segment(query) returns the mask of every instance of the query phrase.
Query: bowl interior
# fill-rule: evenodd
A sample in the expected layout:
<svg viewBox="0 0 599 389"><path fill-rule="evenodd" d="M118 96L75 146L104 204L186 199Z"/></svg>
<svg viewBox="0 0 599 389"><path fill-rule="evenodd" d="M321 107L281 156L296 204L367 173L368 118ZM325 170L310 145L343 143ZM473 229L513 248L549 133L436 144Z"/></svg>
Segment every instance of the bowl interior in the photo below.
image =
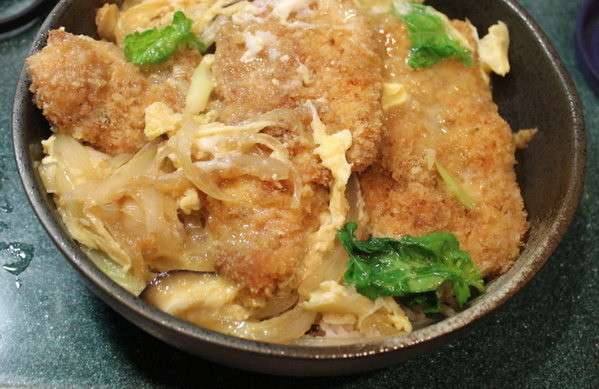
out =
<svg viewBox="0 0 599 389"><path fill-rule="evenodd" d="M542 32L523 10L511 0L466 0L446 1L437 0L427 2L453 17L470 19L483 35L487 27L499 20L506 22L510 29L512 40L510 51L511 73L505 78L493 78L494 97L502 115L514 129L537 127L539 134L525 151L518 153L517 174L530 220L530 232L520 258L509 272L491 283L488 292L476 300L470 308L451 318L403 337L351 346L310 348L295 346L275 346L233 338L192 326L160 312L131 296L96 269L66 232L56 213L52 200L46 195L34 166L42 157L40 141L50 136L48 125L32 101L28 89L29 79L24 72L17 88L13 117L14 144L17 162L26 191L38 216L58 246L70 261L83 275L93 290L111 306L142 328L164 340L181 348L228 364L265 372L305 375L326 374L369 369L406 358L411 352L426 348L439 341L443 336L463 327L497 307L525 284L547 259L563 235L577 207L583 183L585 156L585 138L580 104L575 90L558 57ZM63 26L70 32L96 36L94 25L95 9L106 1L100 0L62 0L48 18L31 48L35 52L45 45L47 30ZM374 363L366 364L358 362L361 356L371 356ZM254 356L251 362L244 358L245 353Z"/></svg>

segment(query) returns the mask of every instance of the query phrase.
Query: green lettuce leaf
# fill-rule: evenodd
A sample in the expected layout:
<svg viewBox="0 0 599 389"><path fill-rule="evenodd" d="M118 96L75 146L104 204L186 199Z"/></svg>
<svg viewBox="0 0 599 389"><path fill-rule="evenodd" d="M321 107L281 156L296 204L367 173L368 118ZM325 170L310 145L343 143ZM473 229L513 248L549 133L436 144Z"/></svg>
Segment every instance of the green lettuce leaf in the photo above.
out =
<svg viewBox="0 0 599 389"><path fill-rule="evenodd" d="M393 3L392 10L395 16L399 18L406 24L410 40L412 44L408 60L408 64L414 69L429 67L445 59L453 58L457 59L467 66L471 66L473 61L471 52L457 39L451 34L451 27L447 19L440 13L430 6L402 1L397 1Z"/></svg>
<svg viewBox="0 0 599 389"><path fill-rule="evenodd" d="M355 238L354 233L358 227L355 223L349 223L336 233L349 256L348 268L344 276L345 284L354 284L358 292L372 299L384 296L401 297L434 292L446 281L450 282L458 305L462 307L471 297L471 286L481 292L485 290L484 283L479 270L465 251L460 250L459 243L454 235L441 232L418 237L406 236L398 240L387 238L372 238L363 241ZM435 307L429 302L427 306Z"/></svg>
<svg viewBox="0 0 599 389"><path fill-rule="evenodd" d="M138 65L148 65L161 63L169 59L181 45L188 45L196 48L203 53L206 49L205 45L191 31L193 21L187 18L183 12L178 11L173 14L173 20L171 24L165 27L158 29L151 29L141 32L136 32L125 37L124 42L124 52L128 61Z"/></svg>
<svg viewBox="0 0 599 389"><path fill-rule="evenodd" d="M439 298L436 292L430 292L426 293L423 293L406 296L400 298L401 303L409 307L413 308L418 307L426 314L436 314L441 313L441 306Z"/></svg>

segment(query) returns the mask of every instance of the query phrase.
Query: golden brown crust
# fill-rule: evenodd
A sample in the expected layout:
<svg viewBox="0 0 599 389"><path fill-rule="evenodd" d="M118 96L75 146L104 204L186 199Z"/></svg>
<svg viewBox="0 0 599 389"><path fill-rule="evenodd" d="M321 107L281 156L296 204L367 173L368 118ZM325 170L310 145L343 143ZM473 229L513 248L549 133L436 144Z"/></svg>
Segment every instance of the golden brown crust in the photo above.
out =
<svg viewBox="0 0 599 389"><path fill-rule="evenodd" d="M248 194L251 198L248 204L231 204L208 198L206 210L206 228L211 238L217 243L213 252L220 273L248 288L251 293L269 295L278 290L295 288L297 270L306 252L306 241L309 234L319 227L319 214L326 208L328 196L326 192L322 189L304 196L301 206L295 209L291 208L291 191L283 187L277 188L269 184L250 179L240 179L228 184L228 189Z"/></svg>
<svg viewBox="0 0 599 389"><path fill-rule="evenodd" d="M31 88L36 103L57 132L70 134L104 152L113 154L134 152L144 144L145 140L143 135L145 107L156 101L163 101L176 110L182 109L186 87L193 71L200 59L200 55L191 51L182 52L165 64L142 71L126 61L120 49L112 43L96 41L88 37L73 35L61 29L50 31L47 46L26 61L32 79Z"/></svg>
<svg viewBox="0 0 599 389"><path fill-rule="evenodd" d="M329 132L351 129L354 144L347 155L355 171L362 172L359 179L374 235L420 235L439 230L454 232L486 276L506 272L519 252L522 237L528 225L514 171L514 147L509 126L499 116L489 88L476 65L469 69L456 61L447 61L428 69L414 71L405 64L409 42L402 24L395 21L385 24L389 35L378 41L366 19L358 13L345 20L351 1L330 2L330 12L310 12L300 22L310 24L310 29L283 24L271 17L260 23L239 24L224 22L218 35L214 72L218 102L214 104L221 120L233 124L276 109L290 109L306 130L305 134L287 127L266 129L286 146L305 184L300 208L291 208L291 189L243 177L224 184L228 191L242 192L251 197L247 204L231 204L208 198L203 201L207 234L216 242L210 255L215 258L219 272L242 285L253 294L267 295L297 286L298 272L306 252L308 236L319 227L319 216L327 207L330 173L320 165L309 134L310 116L305 108L306 101L313 101ZM35 100L57 132L67 133L109 154L135 151L143 145L144 108L159 100L181 112L191 75L201 58L196 51L182 51L162 65L141 69L128 63L116 45L56 30L49 33L48 46L28 60ZM385 78L405 85L409 94L408 102L386 114L386 128L379 162L368 168L376 159L381 138L381 52L386 59ZM425 157L432 155L460 180L478 203L474 210L467 210L451 195ZM248 34L269 33L275 40L251 60L242 62ZM470 31L466 24L455 24L461 31Z"/></svg>
<svg viewBox="0 0 599 389"><path fill-rule="evenodd" d="M319 227L319 214L327 208L328 200L327 187L330 181L330 172L322 166L314 151L310 128L311 116L305 102L313 101L329 133L349 129L353 136L353 146L347 155L355 170L363 170L377 158L381 131L381 58L371 49L377 44L375 35L362 14L358 13L349 21L342 20L353 6L351 1L333 1L328 10L314 8L301 18L291 17L288 25L271 16L270 9L257 16L263 21L236 24L235 19L223 22L217 35L215 64L213 70L217 85L215 92L218 102L214 107L219 113L219 120L233 123L253 118L260 114L279 109L291 111L305 131L270 128L265 131L283 142L309 193L298 210L289 208L289 195L255 182L244 182L245 193L254 193L251 206L226 204L213 200L208 200L208 230L222 242L222 250L218 253L219 271L238 282L247 286L252 293L269 294L278 290L297 288L298 273L307 250L307 237ZM248 36L261 35L269 42L254 57L242 59L248 48ZM308 29L297 24L310 24Z"/></svg>
<svg viewBox="0 0 599 389"><path fill-rule="evenodd" d="M362 171L376 159L381 132L381 58L372 50L377 44L375 33L367 22L366 17L354 9L352 1L336 1L326 10L313 9L311 14L293 22L307 24L311 27L291 26L283 24L276 18L263 15L264 21L237 24L233 21L224 22L217 34L215 72L217 83L216 94L222 102L221 113L222 120L232 122L247 119L258 114L281 108L296 108L309 100L317 102L322 121L331 133L349 128L353 136L353 145L347 154L354 171ZM246 36L257 34L268 34L273 39L252 61L246 62L241 60L247 49ZM344 18L349 11L357 14L347 22Z"/></svg>
<svg viewBox="0 0 599 389"><path fill-rule="evenodd" d="M409 91L409 101L388 113L385 122L388 129L385 135L380 163L360 176L365 201L372 223L373 233L380 236L420 235L436 231L448 231L456 234L464 249L468 251L487 277L507 271L519 253L523 235L527 229L526 215L514 172L515 152L509 125L501 118L493 101L490 88L484 81L477 64L469 68L456 61L446 61L427 69L413 70L404 62L410 45L402 23L387 21L385 25L390 42L395 40L389 51L397 57L387 60L388 70L396 75L394 81L403 83ZM450 194L434 168L427 164L425 155L431 154L459 179L477 202L476 209L469 211ZM469 28L464 22L457 22L456 27L468 34Z"/></svg>

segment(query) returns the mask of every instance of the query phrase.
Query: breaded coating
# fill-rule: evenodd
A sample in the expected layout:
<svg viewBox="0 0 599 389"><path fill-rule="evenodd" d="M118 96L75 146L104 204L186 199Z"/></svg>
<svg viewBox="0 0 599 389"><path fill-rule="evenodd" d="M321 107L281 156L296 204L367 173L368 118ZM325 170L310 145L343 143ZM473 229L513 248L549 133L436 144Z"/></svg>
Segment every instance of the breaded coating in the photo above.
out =
<svg viewBox="0 0 599 389"><path fill-rule="evenodd" d="M501 118L493 101L490 86L486 83L477 63L468 68L455 60L448 60L426 69L413 70L406 63L410 42L403 24L391 18L383 22L384 33L381 38L387 42L386 79L405 85L408 92L408 101L387 113L385 120L386 129L380 162L360 176L361 187L371 222L372 233L377 236L420 235L436 231L447 231L456 234L463 248L469 252L486 277L506 273L519 253L523 236L527 229L526 215L514 170L515 150L509 125ZM434 167L435 160L441 163L476 201L476 208L467 210L448 190ZM471 36L469 24L455 21L455 26L466 36Z"/></svg>
<svg viewBox="0 0 599 389"><path fill-rule="evenodd" d="M351 1L297 2L301 6L282 16L276 9L282 2L263 0L250 5L247 10L221 21L216 37L215 63L212 68L216 83L215 95L218 101L211 107L218 112L220 122L235 123L269 113L274 120L282 119L287 125L264 131L280 140L288 150L291 158L303 181L301 207L290 209L290 193L254 180L245 180L241 186L244 193L252 194L249 205L236 205L209 199L207 209L207 226L210 236L216 236L221 248L216 252L219 272L249 288L251 293L267 295L297 288L309 237L320 226L320 214L327 209L330 172L325 169L316 155L310 124L312 117L306 105L309 100L316 106L321 119L331 133L346 129L353 133L353 146L347 155L355 170L363 170L376 159L380 138L382 111L380 107L382 59L372 50L377 43L375 34Z"/></svg>
<svg viewBox="0 0 599 389"><path fill-rule="evenodd" d="M211 198L206 199L206 229L215 246L211 252L215 259L220 273L248 288L251 294L271 295L275 292L283 292L295 289L298 278L297 270L307 252L307 237L319 227L319 214L325 210L328 203L328 193L322 188L304 195L301 206L295 209L290 207L292 190L285 187L276 187L271 183L262 182L248 178L229 183L228 189L240 193L246 193L250 198L247 204L227 204Z"/></svg>
<svg viewBox="0 0 599 389"><path fill-rule="evenodd" d="M382 114L380 106L381 88L381 59L374 51L377 44L375 33L360 10L356 9L352 1L296 2L304 6L294 10L282 19L280 10L273 11L273 7L290 5L270 0L256 2L245 11L222 23L216 35L216 56L214 73L217 85L216 94L221 102L220 119L229 122L234 122L250 118L258 114L281 108L295 108L310 100L317 102L319 113L323 122L331 133L349 128L353 136L353 145L347 154L354 171L362 171L376 159L380 139Z"/></svg>
<svg viewBox="0 0 599 389"><path fill-rule="evenodd" d="M143 132L145 107L155 102L164 102L176 110L182 110L191 75L201 58L197 52L191 51L182 52L165 64L142 70L127 62L120 48L109 42L97 41L85 36L69 34L60 28L49 33L47 46L26 61L32 82L31 87L35 101L56 132L68 134L108 154L133 153L145 143Z"/></svg>

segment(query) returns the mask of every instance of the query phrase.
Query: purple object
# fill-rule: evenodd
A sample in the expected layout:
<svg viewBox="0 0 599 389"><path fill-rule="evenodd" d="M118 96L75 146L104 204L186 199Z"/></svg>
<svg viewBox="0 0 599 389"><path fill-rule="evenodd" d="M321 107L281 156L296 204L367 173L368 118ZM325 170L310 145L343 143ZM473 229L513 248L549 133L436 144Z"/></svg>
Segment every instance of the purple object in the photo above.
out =
<svg viewBox="0 0 599 389"><path fill-rule="evenodd" d="M595 92L599 93L599 1L595 0L586 0L583 4L579 12L576 28L576 37L577 53L579 61Z"/></svg>

